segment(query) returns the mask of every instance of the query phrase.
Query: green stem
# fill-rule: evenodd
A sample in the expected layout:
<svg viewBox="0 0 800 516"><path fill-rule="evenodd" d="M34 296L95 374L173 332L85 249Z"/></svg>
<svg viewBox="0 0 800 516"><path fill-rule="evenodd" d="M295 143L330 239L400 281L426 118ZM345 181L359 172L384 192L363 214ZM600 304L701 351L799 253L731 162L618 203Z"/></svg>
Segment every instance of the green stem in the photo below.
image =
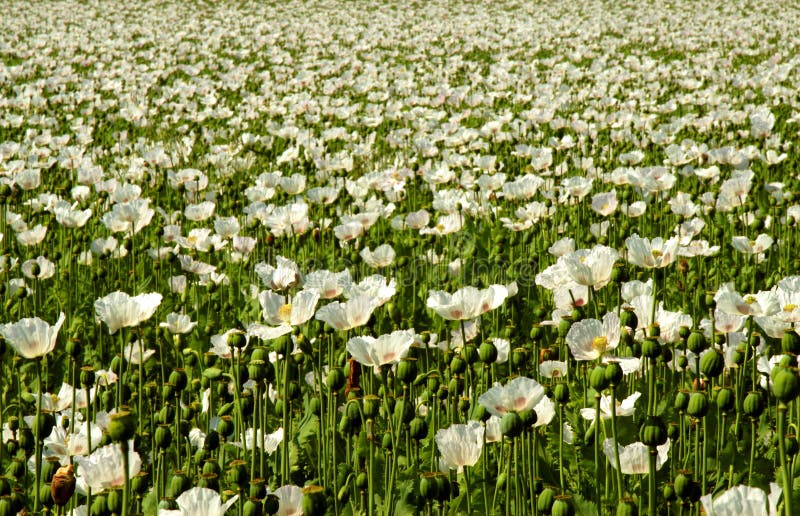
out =
<svg viewBox="0 0 800 516"><path fill-rule="evenodd" d="M35 457L35 473L34 496L34 514L38 514L41 506L40 496L41 476L41 428L41 414L42 410L41 403L41 399L43 391L41 367L41 358L35 358L36 367L37 385L38 390L36 400L36 419L34 423Z"/></svg>
<svg viewBox="0 0 800 516"><path fill-rule="evenodd" d="M656 447L651 446L649 450L649 464L648 487L648 514L653 515L657 514L656 511L656 460L658 452Z"/></svg>
<svg viewBox="0 0 800 516"><path fill-rule="evenodd" d="M129 508L129 492L130 488L129 467L129 445L128 440L124 439L119 443L122 450L123 459L124 477L123 497L122 506L122 516L127 516Z"/></svg>
<svg viewBox="0 0 800 516"><path fill-rule="evenodd" d="M792 507L793 489L792 477L788 468L785 441L785 414L787 407L783 402L779 402L777 410L777 434L779 445L780 462L783 480L783 487L784 507L786 516L792 516L795 514Z"/></svg>
<svg viewBox="0 0 800 516"><path fill-rule="evenodd" d="M623 499L623 488L621 466L617 436L616 411L616 403L615 386L611 385L611 424L613 444L616 469L617 488L618 500Z"/></svg>

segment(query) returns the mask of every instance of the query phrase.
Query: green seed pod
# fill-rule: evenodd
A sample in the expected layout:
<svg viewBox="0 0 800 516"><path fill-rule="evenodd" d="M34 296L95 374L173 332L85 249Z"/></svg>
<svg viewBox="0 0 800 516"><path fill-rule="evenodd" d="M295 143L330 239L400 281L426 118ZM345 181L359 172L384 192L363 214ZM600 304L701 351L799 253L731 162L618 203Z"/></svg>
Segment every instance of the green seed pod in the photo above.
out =
<svg viewBox="0 0 800 516"><path fill-rule="evenodd" d="M674 501L677 497L675 491L674 484L669 483L664 486L662 492L663 496L666 501L670 502Z"/></svg>
<svg viewBox="0 0 800 516"><path fill-rule="evenodd" d="M685 411L688 406L690 397L690 393L685 390L680 390L675 396L673 407L680 412L681 411Z"/></svg>
<svg viewBox="0 0 800 516"><path fill-rule="evenodd" d="M647 358L656 359L660 354L661 348L656 338L650 337L645 339L642 345L642 357Z"/></svg>
<svg viewBox="0 0 800 516"><path fill-rule="evenodd" d="M687 414L694 418L702 418L707 414L709 405L706 395L702 392L695 392L691 394L687 408Z"/></svg>
<svg viewBox="0 0 800 516"><path fill-rule="evenodd" d="M109 491L107 495L106 502L106 509L112 514L118 514L121 512L123 495L120 488Z"/></svg>
<svg viewBox="0 0 800 516"><path fill-rule="evenodd" d="M477 421L487 421L491 416L483 405L477 403L473 408L469 419Z"/></svg>
<svg viewBox="0 0 800 516"><path fill-rule="evenodd" d="M688 364L688 358L684 355L682 355L677 358L677 366L679 370L684 370L687 368Z"/></svg>
<svg viewBox="0 0 800 516"><path fill-rule="evenodd" d="M219 447L220 437L219 432L215 430L211 430L207 435L204 441L203 448L205 450L211 452L215 451Z"/></svg>
<svg viewBox="0 0 800 516"><path fill-rule="evenodd" d="M647 337L650 338L656 338L660 336L660 326L656 323L652 324L650 324L647 328Z"/></svg>
<svg viewBox="0 0 800 516"><path fill-rule="evenodd" d="M228 438L233 434L234 428L233 420L231 416L222 416L218 424L217 429L218 434L222 437Z"/></svg>
<svg viewBox="0 0 800 516"><path fill-rule="evenodd" d="M525 428L532 428L536 423L538 419L538 416L535 410L530 409L519 412L520 419L522 420L523 426Z"/></svg>
<svg viewBox="0 0 800 516"><path fill-rule="evenodd" d="M191 487L191 482L183 470L175 470L168 486L168 495L172 498L176 498Z"/></svg>
<svg viewBox="0 0 800 516"><path fill-rule="evenodd" d="M374 419L377 414L380 407L380 398L374 395L367 395L362 399L363 407L363 411L364 417L370 419Z"/></svg>
<svg viewBox="0 0 800 516"><path fill-rule="evenodd" d="M474 344L468 344L463 347L461 351L461 355L467 364L471 365L478 361L479 357L478 350Z"/></svg>
<svg viewBox="0 0 800 516"><path fill-rule="evenodd" d="M702 331L694 330L689 336L686 341L687 349L691 351L696 354L698 354L705 350L708 346L708 343Z"/></svg>
<svg viewBox="0 0 800 516"><path fill-rule="evenodd" d="M557 330L558 336L563 339L568 333L571 326L572 322L566 319L562 319L559 323Z"/></svg>
<svg viewBox="0 0 800 516"><path fill-rule="evenodd" d="M102 494L93 497L91 506L90 511L91 516L104 516L107 514L106 501L106 495Z"/></svg>
<svg viewBox="0 0 800 516"><path fill-rule="evenodd" d="M568 384L564 383L558 383L554 388L554 398L557 402L561 404L565 404L569 402L570 394L569 388Z"/></svg>
<svg viewBox="0 0 800 516"><path fill-rule="evenodd" d="M539 495L536 502L538 511L539 511L545 514L549 514L554 504L556 494L554 490L550 488L545 488Z"/></svg>
<svg viewBox="0 0 800 516"><path fill-rule="evenodd" d="M784 441L786 452L789 457L794 457L798 452L799 448L798 441L795 434L789 434L785 437Z"/></svg>
<svg viewBox="0 0 800 516"><path fill-rule="evenodd" d="M244 516L262 516L263 512L263 505L257 500L250 499L246 501L243 508Z"/></svg>
<svg viewBox="0 0 800 516"><path fill-rule="evenodd" d="M618 362L609 362L605 367L605 376L609 386L614 387L620 384L623 378L623 370Z"/></svg>
<svg viewBox="0 0 800 516"><path fill-rule="evenodd" d="M674 489L675 495L679 498L683 500L689 499L691 494L692 488L692 481L690 477L683 473L679 473L675 478L674 483Z"/></svg>
<svg viewBox="0 0 800 516"><path fill-rule="evenodd" d="M634 501L629 498L622 498L617 505L617 516L638 516L639 510Z"/></svg>
<svg viewBox="0 0 800 516"><path fill-rule="evenodd" d="M550 514L553 516L574 516L575 512L574 506L571 499L571 495L557 495L551 508Z"/></svg>
<svg viewBox="0 0 800 516"><path fill-rule="evenodd" d="M304 515L313 516L323 516L327 505L323 487L316 485L304 487L302 490L303 495L301 504Z"/></svg>
<svg viewBox="0 0 800 516"><path fill-rule="evenodd" d="M310 399L308 404L309 412L315 415L319 415L321 412L321 400L317 397L315 397Z"/></svg>
<svg viewBox="0 0 800 516"><path fill-rule="evenodd" d="M640 429L640 438L641 442L650 447L660 446L666 442L667 438L667 429L661 418L657 416L648 416Z"/></svg>
<svg viewBox="0 0 800 516"><path fill-rule="evenodd" d="M167 424L160 424L156 429L154 439L157 447L162 450L166 450L170 446L172 439L171 429L171 425Z"/></svg>
<svg viewBox="0 0 800 516"><path fill-rule="evenodd" d="M128 440L132 439L136 431L136 422L131 412L124 410L117 413L112 416L108 426L108 434L114 442L128 441Z"/></svg>
<svg viewBox="0 0 800 516"><path fill-rule="evenodd" d="M638 318L633 310L627 309L629 310L623 310L620 315L620 320L621 326L630 328L634 330L638 327Z"/></svg>
<svg viewBox="0 0 800 516"><path fill-rule="evenodd" d="M609 383L605 375L605 369L602 365L598 365L591 371L590 376L590 385L596 392L600 393L607 387Z"/></svg>
<svg viewBox="0 0 800 516"><path fill-rule="evenodd" d="M454 486L446 475L443 474L436 477L438 499L440 502L450 499L451 494L456 495L457 484Z"/></svg>
<svg viewBox="0 0 800 516"><path fill-rule="evenodd" d="M515 412L509 412L503 416L500 423L501 432L505 437L513 438L519 435L523 429L523 422L519 415Z"/></svg>
<svg viewBox="0 0 800 516"><path fill-rule="evenodd" d="M179 368L175 368L169 376L169 383L178 391L182 391L187 385L187 376L185 370Z"/></svg>
<svg viewBox="0 0 800 516"><path fill-rule="evenodd" d="M788 403L794 400L800 393L800 378L796 369L783 367L779 367L772 384L772 392L779 401L783 403Z"/></svg>
<svg viewBox="0 0 800 516"><path fill-rule="evenodd" d="M417 366L416 359L412 358L403 358L397 366L397 371L396 375L398 380L404 384L409 385L416 379L417 373Z"/></svg>
<svg viewBox="0 0 800 516"><path fill-rule="evenodd" d="M367 489L368 485L368 475L364 472L360 472L356 478L355 485L357 489L363 491Z"/></svg>
<svg viewBox="0 0 800 516"><path fill-rule="evenodd" d="M489 364L494 363L497 359L498 352L496 346L489 342L485 342L480 345L478 350L479 360L485 364Z"/></svg>
<svg viewBox="0 0 800 516"><path fill-rule="evenodd" d="M716 403L721 412L726 413L730 412L734 408L735 402L735 398L734 394L732 390L728 388L722 388L717 392Z"/></svg>
<svg viewBox="0 0 800 516"><path fill-rule="evenodd" d="M16 515L18 511L14 509L13 504L11 497L7 495L3 495L0 499L0 516L12 516Z"/></svg>
<svg viewBox="0 0 800 516"><path fill-rule="evenodd" d="M752 419L756 419L760 416L764 409L764 402L762 397L758 391L752 391L748 393L743 402L743 412Z"/></svg>
<svg viewBox="0 0 800 516"><path fill-rule="evenodd" d="M394 409L394 414L402 423L407 424L413 420L415 415L414 408L413 404L406 400L402 398L396 402Z"/></svg>
<svg viewBox="0 0 800 516"><path fill-rule="evenodd" d="M463 373L466 369L467 364L460 355L454 354L451 359L449 367L452 374L455 375Z"/></svg>
<svg viewBox="0 0 800 516"><path fill-rule="evenodd" d="M212 474L219 475L221 472L221 468L216 460L217 459L209 459L204 462L202 470L202 474Z"/></svg>
<svg viewBox="0 0 800 516"><path fill-rule="evenodd" d="M796 333L794 329L788 329L784 331L781 341L781 351L784 353L800 354L800 336Z"/></svg>
<svg viewBox="0 0 800 516"><path fill-rule="evenodd" d="M419 417L415 417L409 424L409 436L413 439L417 440L421 440L427 436L428 430L427 422L423 418Z"/></svg>
<svg viewBox="0 0 800 516"><path fill-rule="evenodd" d="M90 388L94 386L95 382L95 375L94 368L89 366L85 366L81 368L80 381L82 387L86 388Z"/></svg>
<svg viewBox="0 0 800 516"><path fill-rule="evenodd" d="M346 378L342 369L337 367L329 370L326 380L326 384L329 389L333 392L337 392L345 386Z"/></svg>
<svg viewBox="0 0 800 516"><path fill-rule="evenodd" d="M424 473L420 480L419 488L421 497L428 502L431 502L437 499L438 494L436 478L440 473Z"/></svg>
<svg viewBox="0 0 800 516"><path fill-rule="evenodd" d="M700 370L703 375L710 379L718 377L723 371L725 363L723 355L715 349L712 349L703 355L700 361Z"/></svg>

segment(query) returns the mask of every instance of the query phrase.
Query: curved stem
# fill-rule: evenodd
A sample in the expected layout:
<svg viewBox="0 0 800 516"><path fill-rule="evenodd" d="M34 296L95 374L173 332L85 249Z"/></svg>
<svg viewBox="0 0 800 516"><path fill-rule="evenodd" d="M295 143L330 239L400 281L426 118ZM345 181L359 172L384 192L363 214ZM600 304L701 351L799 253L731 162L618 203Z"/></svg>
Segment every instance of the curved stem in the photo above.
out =
<svg viewBox="0 0 800 516"><path fill-rule="evenodd" d="M617 490L618 500L623 499L623 488L621 466L617 436L616 413L616 398L614 385L611 385L611 424L613 444L615 462L616 468Z"/></svg>

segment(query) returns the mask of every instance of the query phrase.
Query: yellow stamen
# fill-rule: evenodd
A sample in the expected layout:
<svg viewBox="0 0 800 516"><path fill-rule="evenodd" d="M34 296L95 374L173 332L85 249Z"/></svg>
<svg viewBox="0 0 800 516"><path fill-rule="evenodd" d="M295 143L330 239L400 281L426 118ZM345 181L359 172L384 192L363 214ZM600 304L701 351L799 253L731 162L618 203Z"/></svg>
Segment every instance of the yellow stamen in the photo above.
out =
<svg viewBox="0 0 800 516"><path fill-rule="evenodd" d="M597 336L592 341L592 349L597 352L601 354L605 352L608 346L608 338L605 336Z"/></svg>

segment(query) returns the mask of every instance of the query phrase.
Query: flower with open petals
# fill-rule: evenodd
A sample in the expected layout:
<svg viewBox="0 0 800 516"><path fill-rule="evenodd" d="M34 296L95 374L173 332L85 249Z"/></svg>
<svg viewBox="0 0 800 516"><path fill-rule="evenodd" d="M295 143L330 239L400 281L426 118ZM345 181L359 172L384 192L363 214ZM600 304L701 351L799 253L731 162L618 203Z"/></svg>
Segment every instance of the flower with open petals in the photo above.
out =
<svg viewBox="0 0 800 516"><path fill-rule="evenodd" d="M445 429L441 429L436 432L435 441L441 456L442 464L449 469L456 469L460 473L465 466L474 466L480 458L483 446L484 427L480 422L470 421L466 424L455 424Z"/></svg>
<svg viewBox="0 0 800 516"><path fill-rule="evenodd" d="M635 403L641 395L640 391L634 393L621 401L617 400L615 406L615 415L618 417L633 416L635 409ZM600 416L603 421L612 418L611 403L611 397L603 394L600 400ZM582 417L587 420L592 421L596 420L596 408L583 408L580 412Z"/></svg>
<svg viewBox="0 0 800 516"><path fill-rule="evenodd" d="M645 268L662 268L667 266L673 262L677 256L679 240L676 236L665 241L660 236L652 239L640 238L636 233L625 240L628 251L628 261L633 264Z"/></svg>
<svg viewBox="0 0 800 516"><path fill-rule="evenodd" d="M618 257L617 251L607 246L596 246L590 250L588 249L580 249L567 255L562 259L566 267L566 271L570 278L580 285L591 286L596 290L600 289L610 281L614 264Z"/></svg>
<svg viewBox="0 0 800 516"><path fill-rule="evenodd" d="M225 503L222 503L220 495L215 491L211 489L202 487L194 487L182 493L176 500L179 510L172 510L160 509L157 516L223 516L229 508L233 506L238 499L238 495L231 496Z"/></svg>
<svg viewBox="0 0 800 516"><path fill-rule="evenodd" d="M96 320L105 322L109 330L109 334L114 334L122 327L135 327L152 316L162 301L162 296L158 293L151 293L131 296L119 290L95 301L94 305Z"/></svg>
<svg viewBox="0 0 800 516"><path fill-rule="evenodd" d="M641 442L636 442L626 446L619 445L619 452L621 473L626 474L648 474L649 470L649 451L648 446ZM669 458L669 451L671 446L671 442L668 438L665 443L657 447L657 451L656 470L660 470ZM603 452L608 459L612 467L616 470L616 463L614 451L614 442L612 438L608 438L603 441Z"/></svg>
<svg viewBox="0 0 800 516"><path fill-rule="evenodd" d="M545 396L545 388L535 380L525 377L517 377L508 382L504 387L497 383L478 398L478 402L487 409L490 414L500 417L512 411L520 412L534 408Z"/></svg>
<svg viewBox="0 0 800 516"><path fill-rule="evenodd" d="M750 294L743 296L736 292L734 285L731 283L726 283L721 286L714 297L718 309L725 313L761 317L774 315L781 309L779 299L775 290L765 291L761 291L755 294Z"/></svg>
<svg viewBox="0 0 800 516"><path fill-rule="evenodd" d="M91 453L88 457L78 456L74 459L78 466L78 487L80 491L85 493L87 487L91 488L93 493L97 494L106 490L124 485L125 479L122 447L117 442L97 449ZM141 469L142 462L138 453L134 451L134 444L131 440L128 445L129 463L129 478L137 476Z"/></svg>
<svg viewBox="0 0 800 516"><path fill-rule="evenodd" d="M712 501L712 494L701 496L700 501L707 516L739 516L762 515L776 516L779 514L777 509L778 501L782 493L782 489L778 484L773 482L770 486L770 494L768 495L760 488L743 485L738 485L725 491Z"/></svg>
<svg viewBox="0 0 800 516"><path fill-rule="evenodd" d="M334 329L341 330L348 330L366 324L377 305L376 299L366 296L358 296L348 300L343 303L335 301L324 306L317 310L315 318L325 322Z"/></svg>
<svg viewBox="0 0 800 516"><path fill-rule="evenodd" d="M8 323L0 326L0 333L11 346L22 356L29 359L41 357L49 353L54 349L59 331L65 320L65 315L62 311L55 325L51 326L45 321L37 317L22 319L15 323Z"/></svg>
<svg viewBox="0 0 800 516"><path fill-rule="evenodd" d="M389 334L382 335L377 338L369 336L360 336L351 338L346 345L348 351L361 365L378 367L385 364L393 364L399 362L408 352L415 339L414 329L395 331Z"/></svg>
<svg viewBox="0 0 800 516"><path fill-rule="evenodd" d="M603 318L602 322L595 319L585 319L572 324L566 337L567 344L575 360L594 360L604 355L608 350L615 349L619 344L621 333L619 316L614 312L609 312Z"/></svg>
<svg viewBox="0 0 800 516"><path fill-rule="evenodd" d="M447 320L470 320L498 307L508 297L508 289L502 285L492 285L486 289L481 290L471 286L464 287L451 294L443 291L431 290L426 305Z"/></svg>

